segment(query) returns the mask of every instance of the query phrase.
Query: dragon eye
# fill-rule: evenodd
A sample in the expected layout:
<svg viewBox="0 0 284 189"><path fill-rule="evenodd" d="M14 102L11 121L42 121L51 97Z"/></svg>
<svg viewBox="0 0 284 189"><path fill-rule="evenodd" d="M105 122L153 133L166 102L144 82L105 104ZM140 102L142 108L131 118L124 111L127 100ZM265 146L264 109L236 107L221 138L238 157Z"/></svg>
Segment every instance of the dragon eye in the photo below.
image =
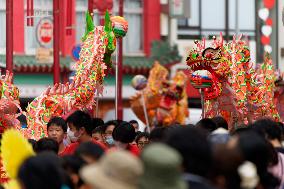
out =
<svg viewBox="0 0 284 189"><path fill-rule="evenodd" d="M192 58L195 59L199 56L197 55L199 54L195 53L193 55L192 53Z"/></svg>

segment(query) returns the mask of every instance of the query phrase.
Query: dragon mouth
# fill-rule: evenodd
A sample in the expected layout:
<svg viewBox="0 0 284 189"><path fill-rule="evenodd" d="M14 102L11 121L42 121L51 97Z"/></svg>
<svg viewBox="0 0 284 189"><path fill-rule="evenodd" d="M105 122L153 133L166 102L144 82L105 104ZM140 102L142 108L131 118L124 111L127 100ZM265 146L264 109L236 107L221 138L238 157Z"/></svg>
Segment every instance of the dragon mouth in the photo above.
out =
<svg viewBox="0 0 284 189"><path fill-rule="evenodd" d="M197 61L195 62L189 63L188 65L192 71L201 70L206 70L211 71L212 69L212 65L215 63L212 61Z"/></svg>

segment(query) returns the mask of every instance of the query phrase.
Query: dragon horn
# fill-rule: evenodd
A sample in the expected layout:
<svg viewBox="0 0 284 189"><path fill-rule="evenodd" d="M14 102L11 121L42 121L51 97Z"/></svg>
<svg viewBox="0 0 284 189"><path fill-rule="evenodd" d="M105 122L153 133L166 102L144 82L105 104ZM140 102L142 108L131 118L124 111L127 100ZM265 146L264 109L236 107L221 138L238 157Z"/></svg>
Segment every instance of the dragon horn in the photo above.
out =
<svg viewBox="0 0 284 189"><path fill-rule="evenodd" d="M206 39L204 37L202 40L202 46L203 44L202 48L205 49L205 47Z"/></svg>
<svg viewBox="0 0 284 189"><path fill-rule="evenodd" d="M94 26L93 19L88 10L86 13L86 24L85 33L83 37L82 38L83 43L85 41L87 37L87 36L90 32L94 30Z"/></svg>
<svg viewBox="0 0 284 189"><path fill-rule="evenodd" d="M242 40L241 39L243 36L241 33L238 38L238 40Z"/></svg>
<svg viewBox="0 0 284 189"><path fill-rule="evenodd" d="M221 31L220 33L220 45L218 46L223 46L223 40L224 42L223 36Z"/></svg>
<svg viewBox="0 0 284 189"><path fill-rule="evenodd" d="M112 24L108 10L107 10L105 14L105 23L104 27L105 25L104 29L107 33L108 32L112 31Z"/></svg>

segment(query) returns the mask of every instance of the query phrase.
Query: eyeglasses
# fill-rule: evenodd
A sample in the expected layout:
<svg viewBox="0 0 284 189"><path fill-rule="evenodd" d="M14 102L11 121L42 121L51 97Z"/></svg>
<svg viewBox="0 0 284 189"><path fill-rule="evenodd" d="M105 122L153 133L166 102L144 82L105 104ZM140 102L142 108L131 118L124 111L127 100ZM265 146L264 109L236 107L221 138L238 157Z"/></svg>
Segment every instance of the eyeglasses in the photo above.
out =
<svg viewBox="0 0 284 189"><path fill-rule="evenodd" d="M142 142L144 141L141 141L140 143L139 141L137 145L140 146L144 146L150 143L147 141Z"/></svg>

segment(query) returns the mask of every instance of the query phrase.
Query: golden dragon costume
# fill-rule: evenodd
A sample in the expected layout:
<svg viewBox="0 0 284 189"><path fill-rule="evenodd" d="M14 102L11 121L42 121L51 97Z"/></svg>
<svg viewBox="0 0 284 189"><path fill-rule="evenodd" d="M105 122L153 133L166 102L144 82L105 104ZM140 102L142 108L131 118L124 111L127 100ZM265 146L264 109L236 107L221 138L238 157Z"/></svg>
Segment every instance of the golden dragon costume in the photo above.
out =
<svg viewBox="0 0 284 189"><path fill-rule="evenodd" d="M141 95L144 95L145 102L146 104L147 114L149 121L150 126L158 125L167 126L176 123L184 124L187 116L188 118L188 111L187 96L185 88L186 86L187 77L182 71L178 72L170 81L168 78L169 73L167 69L159 64L158 62L155 62L152 69L150 71L147 85L143 92L137 94L131 98L130 104L132 109L139 119L145 123L145 116L143 112L143 105L141 99Z"/></svg>

